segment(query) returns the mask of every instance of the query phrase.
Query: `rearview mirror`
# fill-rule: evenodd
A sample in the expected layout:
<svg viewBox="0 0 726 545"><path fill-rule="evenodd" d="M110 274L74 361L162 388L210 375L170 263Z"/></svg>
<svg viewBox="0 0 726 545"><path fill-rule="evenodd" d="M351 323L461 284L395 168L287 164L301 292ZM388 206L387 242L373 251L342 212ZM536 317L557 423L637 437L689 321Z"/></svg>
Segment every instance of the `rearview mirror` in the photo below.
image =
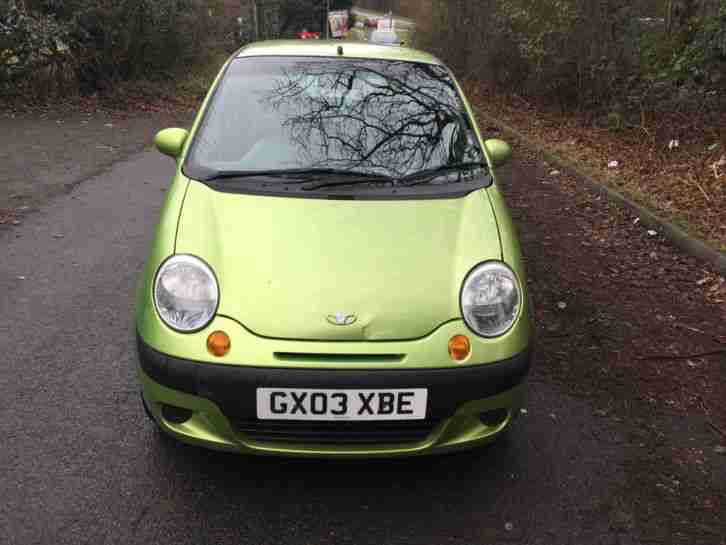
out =
<svg viewBox="0 0 726 545"><path fill-rule="evenodd" d="M509 144L502 140L498 139L489 139L484 142L494 167L500 166L508 162L512 155L512 150Z"/></svg>
<svg viewBox="0 0 726 545"><path fill-rule="evenodd" d="M189 134L187 130L179 128L169 128L158 132L154 139L154 143L159 152L176 159L181 155L184 145Z"/></svg>

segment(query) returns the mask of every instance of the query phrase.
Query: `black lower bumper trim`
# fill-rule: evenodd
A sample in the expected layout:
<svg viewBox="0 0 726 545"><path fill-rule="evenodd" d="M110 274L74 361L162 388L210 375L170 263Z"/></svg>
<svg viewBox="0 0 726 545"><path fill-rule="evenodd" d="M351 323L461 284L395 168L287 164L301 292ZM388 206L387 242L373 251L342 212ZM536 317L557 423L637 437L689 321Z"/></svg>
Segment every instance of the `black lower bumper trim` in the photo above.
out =
<svg viewBox="0 0 726 545"><path fill-rule="evenodd" d="M226 416L233 419L256 419L256 389L260 387L314 389L401 389L428 388L428 418L438 419L450 417L462 403L493 396L512 389L524 380L530 368L531 356L529 349L509 359L493 363L449 369L302 369L210 364L181 359L163 354L150 347L137 335L138 354L141 367L148 376L156 382L175 390L206 398L218 405Z"/></svg>
<svg viewBox="0 0 726 545"><path fill-rule="evenodd" d="M233 428L255 441L265 442L350 444L354 445L369 444L393 444L423 441L439 422L429 419L421 421L361 422L269 421L254 420L232 420Z"/></svg>

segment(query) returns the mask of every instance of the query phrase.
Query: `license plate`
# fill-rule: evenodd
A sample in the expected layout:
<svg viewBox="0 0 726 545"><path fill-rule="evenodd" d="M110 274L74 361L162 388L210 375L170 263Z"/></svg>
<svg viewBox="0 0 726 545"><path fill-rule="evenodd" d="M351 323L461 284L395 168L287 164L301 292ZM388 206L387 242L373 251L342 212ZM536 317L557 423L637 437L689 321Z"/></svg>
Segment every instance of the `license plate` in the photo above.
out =
<svg viewBox="0 0 726 545"><path fill-rule="evenodd" d="M273 388L257 388L257 418L265 420L369 421L414 420L422 420L426 418L427 402L427 389L363 390L328 390Z"/></svg>

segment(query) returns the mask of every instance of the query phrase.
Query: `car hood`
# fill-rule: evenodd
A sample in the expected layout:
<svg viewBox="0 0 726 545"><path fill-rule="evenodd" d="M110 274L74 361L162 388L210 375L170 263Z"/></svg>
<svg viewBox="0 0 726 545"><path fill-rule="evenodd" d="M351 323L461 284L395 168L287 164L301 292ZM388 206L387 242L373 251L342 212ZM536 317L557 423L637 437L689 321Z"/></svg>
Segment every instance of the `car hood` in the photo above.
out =
<svg viewBox="0 0 726 545"><path fill-rule="evenodd" d="M485 191L478 191L457 199L369 201L287 198L221 193L192 180L185 199L177 233L176 252L194 254L208 262L217 275L220 288L219 314L234 318L256 335L275 338L309 340L393 340L423 338L443 323L460 317L459 291L466 274L479 262L502 257L495 216Z"/></svg>

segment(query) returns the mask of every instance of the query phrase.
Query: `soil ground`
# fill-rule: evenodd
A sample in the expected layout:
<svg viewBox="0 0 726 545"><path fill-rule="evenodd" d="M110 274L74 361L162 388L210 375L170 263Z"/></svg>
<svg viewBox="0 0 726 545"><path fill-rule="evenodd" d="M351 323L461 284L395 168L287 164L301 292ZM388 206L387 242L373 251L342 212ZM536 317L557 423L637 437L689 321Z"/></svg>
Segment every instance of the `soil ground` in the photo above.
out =
<svg viewBox="0 0 726 545"><path fill-rule="evenodd" d="M593 120L577 112L565 112L541 105L512 94L503 94L476 81L468 81L467 86L469 96L483 114L506 123L547 151L563 158L578 169L648 208L664 219L678 225L692 235L703 240L715 249L726 253L726 115L711 108L689 114L665 107L663 112L652 113L636 123L624 123L610 128L601 118Z"/></svg>
<svg viewBox="0 0 726 545"><path fill-rule="evenodd" d="M565 172L553 175L553 167L532 152L517 146L517 166L505 174L507 199L519 228L537 309L539 363L535 374L541 380L559 385L572 396L589 400L595 407L595 414L612 422L624 437L626 484L609 499L609 513L614 525L637 530L643 543L725 543L726 523L719 515L726 507L726 389L723 378L726 367L726 285L723 278L698 261L682 254L660 235L641 226L631 214L586 190L575 175Z"/></svg>

